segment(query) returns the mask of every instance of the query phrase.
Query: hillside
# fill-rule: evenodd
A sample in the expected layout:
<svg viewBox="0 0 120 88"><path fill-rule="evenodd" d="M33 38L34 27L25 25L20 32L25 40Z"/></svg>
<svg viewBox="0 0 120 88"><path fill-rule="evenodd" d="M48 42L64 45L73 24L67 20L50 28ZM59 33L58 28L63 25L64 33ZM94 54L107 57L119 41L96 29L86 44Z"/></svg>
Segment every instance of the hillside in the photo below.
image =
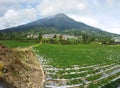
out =
<svg viewBox="0 0 120 88"><path fill-rule="evenodd" d="M19 49L10 49L2 45L0 45L0 86L3 86L5 88L43 88L44 76L44 74L41 66L39 61L36 58L32 51L33 50L27 49L23 49L25 48Z"/></svg>
<svg viewBox="0 0 120 88"><path fill-rule="evenodd" d="M40 19L36 21L23 25L22 25L15 27L2 30L0 32L27 32L25 31L29 32L33 32L36 33L34 32L50 33L67 33L71 32L75 33L74 32L76 33L76 31L80 33L78 34L83 33L101 35L108 35L112 36L117 34L113 34L102 30L101 29L90 26L81 22L78 22L73 19L62 13L59 14L57 14L53 16Z"/></svg>

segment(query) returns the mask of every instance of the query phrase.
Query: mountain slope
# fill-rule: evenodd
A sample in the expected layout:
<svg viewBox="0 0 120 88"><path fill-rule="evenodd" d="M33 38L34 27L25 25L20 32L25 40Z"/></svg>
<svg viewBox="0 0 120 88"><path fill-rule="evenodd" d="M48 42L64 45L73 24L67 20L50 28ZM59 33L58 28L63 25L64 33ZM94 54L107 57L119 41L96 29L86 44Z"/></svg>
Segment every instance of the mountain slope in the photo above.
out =
<svg viewBox="0 0 120 88"><path fill-rule="evenodd" d="M46 27L54 27L60 30L68 29L77 28L81 28L82 25L86 26L84 25L86 24L76 22L76 21L70 18L64 14L59 14L55 15L55 16L42 19L35 22L33 22L27 25L37 26Z"/></svg>
<svg viewBox="0 0 120 88"><path fill-rule="evenodd" d="M60 13L61 14L57 14L53 16L44 18L42 19L40 19L36 21L23 25L17 26L18 27L9 28L1 31L3 31L3 32L7 31L9 32L13 31L13 32L17 31L16 32L20 31L22 32L29 31L31 30L35 32L36 31L41 31L42 28L45 32L44 28L45 29L47 29L47 31L51 31L51 29L55 29L55 31L64 32L66 31L64 30L70 30L68 31L72 30L86 33L90 34L89 33L95 34L99 33L97 34L108 34L112 35L110 34L114 35L114 34L106 32L97 28L87 25L81 22L78 22L73 19L69 17L64 14Z"/></svg>

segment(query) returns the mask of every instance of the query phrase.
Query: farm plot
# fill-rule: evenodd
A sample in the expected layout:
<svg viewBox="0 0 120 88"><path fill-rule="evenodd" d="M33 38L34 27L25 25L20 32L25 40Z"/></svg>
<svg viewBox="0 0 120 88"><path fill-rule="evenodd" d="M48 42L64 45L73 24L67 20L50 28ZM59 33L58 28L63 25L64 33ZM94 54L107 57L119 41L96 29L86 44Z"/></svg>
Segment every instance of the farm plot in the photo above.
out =
<svg viewBox="0 0 120 88"><path fill-rule="evenodd" d="M95 45L90 44L86 45L57 45L43 44L45 45L40 45L40 46L35 48L37 54L38 54L37 58L38 57L42 64L45 72L46 76L45 88L68 88L97 88L106 84L112 81L120 76L120 67L119 60L120 54L119 56L120 51L120 49L119 51L120 46L113 46Z"/></svg>
<svg viewBox="0 0 120 88"><path fill-rule="evenodd" d="M26 42L15 41L11 40L12 41L8 40L0 40L0 44L2 44L10 48L19 48L17 47L22 48L23 48L31 46L36 44L38 43Z"/></svg>

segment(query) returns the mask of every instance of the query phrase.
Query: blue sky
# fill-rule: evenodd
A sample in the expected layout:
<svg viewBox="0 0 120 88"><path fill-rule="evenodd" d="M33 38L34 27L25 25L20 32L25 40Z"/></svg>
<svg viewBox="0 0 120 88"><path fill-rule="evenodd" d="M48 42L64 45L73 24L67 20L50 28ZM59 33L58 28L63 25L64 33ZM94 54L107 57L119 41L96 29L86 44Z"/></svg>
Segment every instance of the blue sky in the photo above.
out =
<svg viewBox="0 0 120 88"><path fill-rule="evenodd" d="M0 29L8 28L9 27L13 27L18 25L25 24L32 21L43 18L49 16L54 15L58 13L64 13L70 17L78 21L83 22L87 24L101 29L106 31L115 33L120 34L120 0L1 0L0 3Z"/></svg>

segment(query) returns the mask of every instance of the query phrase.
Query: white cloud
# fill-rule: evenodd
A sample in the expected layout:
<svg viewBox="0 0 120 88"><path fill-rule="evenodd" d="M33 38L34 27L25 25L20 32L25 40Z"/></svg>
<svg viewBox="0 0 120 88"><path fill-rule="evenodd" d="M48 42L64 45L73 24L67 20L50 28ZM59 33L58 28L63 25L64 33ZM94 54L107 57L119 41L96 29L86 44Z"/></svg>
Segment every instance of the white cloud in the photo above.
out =
<svg viewBox="0 0 120 88"><path fill-rule="evenodd" d="M35 4L39 4L38 1L40 0L0 0L0 9L1 7L0 12L0 29L11 27L26 23L26 22L33 21L35 18L36 20L36 12L35 8L31 7Z"/></svg>
<svg viewBox="0 0 120 88"><path fill-rule="evenodd" d="M102 29L109 32L113 33L120 34L120 26L114 26L114 27L110 25L104 25L100 27L102 28L100 29Z"/></svg>
<svg viewBox="0 0 120 88"><path fill-rule="evenodd" d="M100 24L96 19L89 17L81 16L68 14L70 15L68 16L76 20L77 21L82 22L89 25L96 27L100 26Z"/></svg>
<svg viewBox="0 0 120 88"><path fill-rule="evenodd" d="M25 7L23 6L28 7L33 7L30 5L37 4L38 4L39 0L0 0L0 16L4 15L9 9L21 10L20 9Z"/></svg>
<svg viewBox="0 0 120 88"><path fill-rule="evenodd" d="M77 13L82 11L83 10L87 8L86 2L85 4L83 1L84 0L42 0L42 1L37 7L37 9L40 15L44 17L44 16L48 16L53 15L57 13L62 13L63 12L67 13L72 12L73 13L77 12Z"/></svg>
<svg viewBox="0 0 120 88"><path fill-rule="evenodd" d="M111 22L109 23L109 22L106 24L106 22L104 23L103 22L99 22L99 20L91 17L79 16L78 15L72 15L72 14L69 14L68 16L76 20L76 21L82 22L91 26L93 26L99 28L105 31L107 31L112 33L120 34L120 26L119 26L119 22L116 22L116 24L113 24L113 22ZM112 25L111 25L112 24Z"/></svg>
<svg viewBox="0 0 120 88"><path fill-rule="evenodd" d="M15 10L8 10L5 14L4 16L0 17L0 23L3 23L1 24L0 25L0 27L1 29L15 26L28 22L36 19L36 11L32 8L30 9L25 9L17 11Z"/></svg>
<svg viewBox="0 0 120 88"><path fill-rule="evenodd" d="M18 2L16 1L18 0L0 0L0 16L4 15L4 13L8 11L8 10L13 8L18 9L20 6Z"/></svg>
<svg viewBox="0 0 120 88"><path fill-rule="evenodd" d="M108 5L112 5L114 1L115 0L106 0L106 1Z"/></svg>
<svg viewBox="0 0 120 88"><path fill-rule="evenodd" d="M107 29L109 30L109 32L113 33L120 34L120 27L116 28L111 28Z"/></svg>
<svg viewBox="0 0 120 88"><path fill-rule="evenodd" d="M103 29L109 32L113 33L120 34L120 27L119 22L115 22L115 24L113 20L113 23L111 22L107 24L104 24L104 26L102 26Z"/></svg>

